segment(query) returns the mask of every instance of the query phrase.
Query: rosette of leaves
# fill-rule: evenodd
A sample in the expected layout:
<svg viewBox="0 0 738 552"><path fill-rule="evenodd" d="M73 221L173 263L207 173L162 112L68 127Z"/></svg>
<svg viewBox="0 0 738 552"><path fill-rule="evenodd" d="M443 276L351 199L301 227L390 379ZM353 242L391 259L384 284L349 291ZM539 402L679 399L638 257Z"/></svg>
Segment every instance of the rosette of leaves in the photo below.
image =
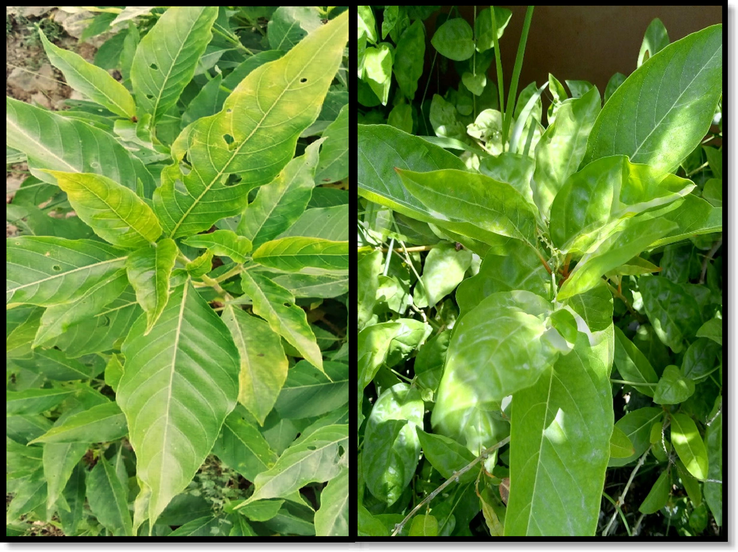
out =
<svg viewBox="0 0 738 552"><path fill-rule="evenodd" d="M73 102L69 111L51 112L7 97L7 143L31 171L7 210L21 231L7 240L8 480L11 494L7 521L19 529L34 519L52 522L68 535L248 536L282 534L347 535L347 361L345 335L348 255L347 210L347 12L346 8L109 8L94 17L85 36L117 30L99 52L110 54L116 44L118 57L97 59L95 65L41 37L49 60L86 100ZM103 69L108 62L121 71L122 83Z"/></svg>
<svg viewBox="0 0 738 552"><path fill-rule="evenodd" d="M670 44L660 21L649 26L635 72L612 79L603 99L598 89L585 81L566 81L571 96L555 76L517 92L517 81L511 81L505 103L478 113L470 125L462 118L461 89L473 95L478 83L462 70L459 89L433 98L429 114L436 136L367 117L359 127L359 385L359 533L364 535L467 536L716 535L722 525L722 154L721 149L722 25L712 26ZM488 67L499 62L499 36L507 20L492 7L471 26L452 10L439 16L431 43L440 56L460 63L473 63L491 49ZM526 13L514 74L519 73L533 9ZM554 100L544 127L540 97L547 87ZM366 39L370 43L371 27L363 17Z"/></svg>

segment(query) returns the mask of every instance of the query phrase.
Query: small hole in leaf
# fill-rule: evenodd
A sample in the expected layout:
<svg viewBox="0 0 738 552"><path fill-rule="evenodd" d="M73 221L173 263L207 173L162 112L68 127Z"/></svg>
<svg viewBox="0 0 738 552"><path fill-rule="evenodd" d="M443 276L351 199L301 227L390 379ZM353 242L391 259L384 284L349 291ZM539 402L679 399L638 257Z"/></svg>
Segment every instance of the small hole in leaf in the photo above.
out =
<svg viewBox="0 0 738 552"><path fill-rule="evenodd" d="M263 354L265 353L258 353L257 356L262 357L266 356Z"/></svg>
<svg viewBox="0 0 738 552"><path fill-rule="evenodd" d="M232 113L232 108L231 110L230 108L226 110L227 115L228 114Z"/></svg>
<svg viewBox="0 0 738 552"><path fill-rule="evenodd" d="M61 267L58 265L53 265L52 268L55 271L61 271Z"/></svg>
<svg viewBox="0 0 738 552"><path fill-rule="evenodd" d="M227 145L229 150L233 150L236 146L237 145L234 138L229 134L224 134L223 138Z"/></svg>
<svg viewBox="0 0 738 552"><path fill-rule="evenodd" d="M154 99L154 96L150 94L148 94L146 95L147 99L152 100Z"/></svg>
<svg viewBox="0 0 738 552"><path fill-rule="evenodd" d="M316 450L317 447L314 445L310 445L306 447L308 448L306 449L311 450Z"/></svg>
<svg viewBox="0 0 738 552"><path fill-rule="evenodd" d="M343 455L345 451L343 446L339 446L339 456L343 456Z"/></svg>
<svg viewBox="0 0 738 552"><path fill-rule="evenodd" d="M242 178L239 176L235 174L231 174L224 180L224 185L228 187L233 186L241 182Z"/></svg>
<svg viewBox="0 0 738 552"><path fill-rule="evenodd" d="M153 70L158 70L158 66L155 64L151 64L150 67Z"/></svg>
<svg viewBox="0 0 738 552"><path fill-rule="evenodd" d="M291 303L287 302L286 301L283 305L288 308L292 306Z"/></svg>
<svg viewBox="0 0 738 552"><path fill-rule="evenodd" d="M304 77L300 79L300 83L305 83L307 82L307 78Z"/></svg>

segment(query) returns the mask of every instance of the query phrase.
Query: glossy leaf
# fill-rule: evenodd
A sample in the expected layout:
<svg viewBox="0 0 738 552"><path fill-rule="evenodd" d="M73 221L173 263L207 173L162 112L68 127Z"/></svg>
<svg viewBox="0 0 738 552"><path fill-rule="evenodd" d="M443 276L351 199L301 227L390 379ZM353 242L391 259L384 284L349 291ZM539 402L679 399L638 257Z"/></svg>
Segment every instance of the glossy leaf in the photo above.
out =
<svg viewBox="0 0 738 552"><path fill-rule="evenodd" d="M638 56L637 67L639 67L669 44L669 38L668 33L662 21L658 18L654 18L649 25L646 31Z"/></svg>
<svg viewBox="0 0 738 552"><path fill-rule="evenodd" d="M130 118L136 116L136 106L132 96L124 86L113 78L107 71L88 62L78 54L58 47L49 42L42 30L38 30L41 41L48 57L52 64L63 73L67 83L76 90L121 117Z"/></svg>
<svg viewBox="0 0 738 552"><path fill-rule="evenodd" d="M343 107L334 121L323 131L322 136L325 140L320 152L320 161L315 174L315 183L322 184L343 180L348 177L349 169L348 149L349 145L348 127L349 121L348 104Z"/></svg>
<svg viewBox="0 0 738 552"><path fill-rule="evenodd" d="M116 140L106 132L79 121L6 97L6 138L8 145L22 151L28 156L29 166L36 177L54 184L54 178L35 169L48 169L66 172L91 173L99 174L107 177L131 190L136 191L138 178L142 180L146 197L149 197L155 187L153 178L141 161L134 157ZM95 143L93 149L88 146Z"/></svg>
<svg viewBox="0 0 738 552"><path fill-rule="evenodd" d="M700 480L705 480L708 476L709 463L707 450L694 422L690 417L685 414L678 413L671 415L671 441L677 453L687 469L693 476Z"/></svg>
<svg viewBox="0 0 738 552"><path fill-rule="evenodd" d="M147 318L146 334L150 331L161 315L167 303L169 295L169 280L179 251L174 241L170 239L164 239L152 246L144 246L129 255L126 265L128 279L136 292L137 301L146 314Z"/></svg>
<svg viewBox="0 0 738 552"><path fill-rule="evenodd" d="M638 384L639 383L654 384L658 383L659 379L655 371L646 357L625 335L620 328L615 327L615 343L614 364L620 374L624 380ZM636 389L641 393L650 397L654 396L654 385L635 385Z"/></svg>
<svg viewBox="0 0 738 552"><path fill-rule="evenodd" d="M682 352L684 339L694 336L698 330L702 321L699 307L694 297L678 284L671 282L665 278L655 277L643 277L639 284L645 310L659 339L676 353Z"/></svg>
<svg viewBox="0 0 738 552"><path fill-rule="evenodd" d="M127 503L127 491L118 478L114 469L102 454L97 463L87 478L86 492L90 508L99 522L115 536L133 536L133 530L131 517Z"/></svg>
<svg viewBox="0 0 738 552"><path fill-rule="evenodd" d="M608 466L611 467L623 466L635 461L648 449L650 442L650 432L653 425L661 420L663 416L663 412L662 408L647 407L638 409L628 413L617 421L615 426L623 432L630 440L634 448L634 453L630 456L626 458L611 458Z"/></svg>
<svg viewBox="0 0 738 552"><path fill-rule="evenodd" d="M702 337L710 339L722 346L722 336L723 322L721 318L715 317L704 323L697 331L696 336L702 338Z"/></svg>
<svg viewBox="0 0 738 552"><path fill-rule="evenodd" d="M126 360L126 368L119 384L116 399L128 422L130 440L137 457L137 475L152 492L147 513L152 524L174 496L185 488L212 448L225 418L235 406L238 393L238 352L225 325L188 282L174 289L160 318L148 335L144 335L146 325L143 316L135 323L122 347Z"/></svg>
<svg viewBox="0 0 738 552"><path fill-rule="evenodd" d="M154 208L170 238L188 236L207 229L219 219L240 213L247 205L249 190L271 181L293 157L297 138L317 117L326 94L341 61L346 40L348 12L346 12L310 34L280 59L260 66L249 74L225 101L222 111L213 116L200 119L187 128L171 148L175 164L163 169L161 186L154 195ZM181 164L185 155L197 170L189 170Z"/></svg>
<svg viewBox="0 0 738 552"><path fill-rule="evenodd" d="M659 380L654 392L654 397L653 399L656 404L678 404L685 401L695 393L695 384L690 378L683 375L677 366L671 365L664 368L663 374Z"/></svg>
<svg viewBox="0 0 738 552"><path fill-rule="evenodd" d="M263 244L254 252L252 257L255 262L274 269L291 272L296 272L306 268L326 270L348 270L348 242L339 242L314 238L307 238L295 236L276 239Z"/></svg>
<svg viewBox="0 0 738 552"><path fill-rule="evenodd" d="M633 445L629 438L621 429L616 426L614 426L612 435L610 441L610 458L629 458L634 454L635 450Z"/></svg>
<svg viewBox="0 0 738 552"><path fill-rule="evenodd" d="M97 443L115 441L127 435L128 431L125 417L116 402L107 402L70 416L39 437L33 440L32 443Z"/></svg>
<svg viewBox="0 0 738 552"><path fill-rule="evenodd" d="M330 481L341 472L341 463L338 450L342 448L347 455L348 425L330 425L317 430L305 440L286 449L271 469L256 476L254 483L255 488L254 493L250 498L249 502L266 498L287 497L292 493L309 483Z"/></svg>
<svg viewBox="0 0 738 552"><path fill-rule="evenodd" d="M290 161L273 181L260 188L254 201L250 203L242 215L238 227L238 233L252 241L255 248L278 236L292 225L304 211L311 197L314 186L314 177L320 159L317 151L323 142L315 142L306 148L304 155Z"/></svg>
<svg viewBox="0 0 738 552"><path fill-rule="evenodd" d="M723 458L722 417L722 410L720 410L708 426L705 436L705 440L708 456L708 478L714 481L706 481L704 484L704 498L718 525L722 527L723 501L723 475L722 462Z"/></svg>
<svg viewBox="0 0 738 552"><path fill-rule="evenodd" d="M628 155L632 163L644 163L663 173L671 172L700 143L710 126L719 99L722 93L722 25L715 25L692 34L666 47L633 72L612 95L598 117L589 138L584 164L605 156L621 154Z"/></svg>
<svg viewBox="0 0 738 552"><path fill-rule="evenodd" d="M244 310L227 305L223 311L222 320L228 328L239 351L240 358L239 389L238 401L263 425L267 414L271 411L288 376L288 362L279 337L266 322L248 314Z"/></svg>
<svg viewBox="0 0 738 552"><path fill-rule="evenodd" d="M230 230L217 230L211 233L199 234L188 238L183 242L192 247L211 249L214 255L223 256L227 256L237 263L244 263L246 260L246 255L252 250L252 244L249 239L238 235L234 232Z"/></svg>
<svg viewBox="0 0 738 552"><path fill-rule="evenodd" d="M428 307L433 307L442 299L453 291L462 281L472 262L472 253L467 250L456 251L455 247L450 244L439 244L431 249L424 262L421 280L417 285L414 301L415 305L421 308Z"/></svg>
<svg viewBox="0 0 738 552"><path fill-rule="evenodd" d="M192 79L198 62L211 38L211 28L218 14L217 6L216 7L170 8L160 17L154 26L143 38L137 48L131 67L131 81L137 93L137 103L139 110L139 117L145 113L152 115L152 126L176 103L185 86Z"/></svg>
<svg viewBox="0 0 738 552"><path fill-rule="evenodd" d="M666 505L670 492L670 483L669 470L664 470L659 476L641 505L640 504L639 511L644 514L651 514L657 512Z"/></svg>
<svg viewBox="0 0 738 552"><path fill-rule="evenodd" d="M277 456L259 431L256 425L245 418L236 410L226 418L212 451L217 457L227 465L238 472L249 481L253 481L258 474L272 467L277 460Z"/></svg>
<svg viewBox="0 0 738 552"><path fill-rule="evenodd" d="M97 235L114 245L125 248L137 248L153 242L161 235L162 230L156 216L148 205L132 191L104 176L94 174L76 173L66 173L55 171L46 171L55 177L60 188L65 191L72 206L79 217L93 229Z"/></svg>
<svg viewBox="0 0 738 552"><path fill-rule="evenodd" d="M259 273L243 272L241 276L241 281L244 292L253 300L254 313L266 320L273 331L280 335L299 351L307 361L322 370L322 354L316 343L314 334L308 324L305 312L294 304L294 297L285 289Z"/></svg>
<svg viewBox="0 0 738 552"><path fill-rule="evenodd" d="M510 492L505 520L505 536L561 535L578 536L595 535L613 428L609 357L608 349L612 347L612 329L599 333L597 345L591 345L586 335L580 333L573 351L547 367L536 384L514 394L511 425L510 472Z"/></svg>
<svg viewBox="0 0 738 552"><path fill-rule="evenodd" d="M407 99L413 100L418 87L418 82L422 75L424 61L426 40L425 35L425 28L421 20L416 20L402 34L396 45L393 71L399 87Z"/></svg>
<svg viewBox="0 0 738 552"><path fill-rule="evenodd" d="M349 470L345 467L338 475L329 481L327 485L322 491L320 497L321 502L320 507L315 514L315 526L316 536L325 536L329 537L342 536L348 536L348 521L349 481Z"/></svg>
<svg viewBox="0 0 738 552"><path fill-rule="evenodd" d="M454 18L446 21L436 31L431 41L432 44L441 55L456 61L462 61L470 58L474 54L475 46L473 39L473 31L470 25L462 18Z"/></svg>

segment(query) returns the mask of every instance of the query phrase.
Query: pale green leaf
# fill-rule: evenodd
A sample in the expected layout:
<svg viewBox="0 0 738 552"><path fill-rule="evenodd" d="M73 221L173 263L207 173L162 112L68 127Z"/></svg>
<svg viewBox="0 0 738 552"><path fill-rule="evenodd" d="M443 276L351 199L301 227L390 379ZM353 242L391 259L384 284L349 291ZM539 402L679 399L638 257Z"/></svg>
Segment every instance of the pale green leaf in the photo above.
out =
<svg viewBox="0 0 738 552"><path fill-rule="evenodd" d="M472 259L472 252L463 249L458 252L453 244L445 243L434 246L428 254L424 262L421 280L416 287L414 302L418 308L435 307L437 303L450 293L463 281L465 273L471 265Z"/></svg>
<svg viewBox="0 0 738 552"><path fill-rule="evenodd" d="M650 444L650 433L651 429L655 423L659 423L663 416L663 411L661 408L647 407L631 411L617 421L616 427L623 431L630 440L634 448L634 453L630 456L626 458L618 458L612 457L608 465L611 467L623 466L635 461L646 451Z"/></svg>
<svg viewBox="0 0 738 552"><path fill-rule="evenodd" d="M8 416L40 414L54 407L62 402L73 394L73 389L58 388L38 389L32 389L21 391L6 390L6 412Z"/></svg>
<svg viewBox="0 0 738 552"><path fill-rule="evenodd" d="M56 425L44 434L31 441L35 443L100 443L118 440L128 433L125 417L116 402L108 402L69 416L61 423Z"/></svg>
<svg viewBox="0 0 738 552"><path fill-rule="evenodd" d="M237 409L228 416L214 445L212 452L224 463L241 474L249 481L253 481L258 474L271 468L277 460L277 456L259 431L256 425L242 416Z"/></svg>
<svg viewBox="0 0 738 552"><path fill-rule="evenodd" d="M320 161L315 173L315 183L322 184L339 181L348 177L349 171L349 157L348 153L349 141L348 131L349 117L349 104L342 108L337 117L323 132L321 137L325 138L320 154Z"/></svg>
<svg viewBox="0 0 738 552"><path fill-rule="evenodd" d="M199 234L188 238L183 242L192 247L211 249L214 255L229 257L237 263L244 263L246 260L246 255L252 250L252 243L248 238L241 236L230 230L217 230L211 233Z"/></svg>
<svg viewBox="0 0 738 552"><path fill-rule="evenodd" d="M227 415L235 407L238 393L238 351L227 328L202 297L187 282L172 291L167 304L158 322L148 335L144 335L146 323L142 316L136 321L121 349L127 361L116 399L128 422L130 440L137 457L137 476L152 490L148 507L149 519L152 524L173 497L186 487L212 448Z"/></svg>
<svg viewBox="0 0 738 552"><path fill-rule="evenodd" d="M658 18L654 18L649 25L646 30L642 44L638 56L637 67L639 67L669 44L669 38L668 33L662 21Z"/></svg>
<svg viewBox="0 0 738 552"><path fill-rule="evenodd" d="M635 388L641 393L650 397L654 396L654 386L659 380L658 376L648 360L645 356L625 335L620 328L615 327L615 340L614 363L618 371L624 380L638 384L640 383L653 384L651 385L636 385Z"/></svg>
<svg viewBox="0 0 738 552"><path fill-rule="evenodd" d="M44 476L47 482L47 509L52 509L59 499L76 465L88 449L88 443L69 443L53 444L47 443L43 448ZM59 500L59 509L67 510L68 506L64 500Z"/></svg>
<svg viewBox="0 0 738 552"><path fill-rule="evenodd" d="M618 427L614 425L612 435L610 441L610 458L629 458L634 454L635 450L633 444L625 433Z"/></svg>
<svg viewBox="0 0 738 552"><path fill-rule="evenodd" d="M320 493L320 507L315 514L315 526L316 536L336 537L337 536L349 536L348 518L349 514L349 472L348 468L343 468L339 474L328 482L327 486Z"/></svg>
<svg viewBox="0 0 738 552"><path fill-rule="evenodd" d="M349 251L348 242L340 242L315 238L308 238L296 236L277 239L264 243L253 253L253 260L258 263L281 271L296 272L306 268L326 270L330 271L347 270L349 263L348 255Z"/></svg>
<svg viewBox="0 0 738 552"><path fill-rule="evenodd" d="M212 267L213 251L209 249L204 253L185 265L186 272L196 279L211 271Z"/></svg>
<svg viewBox="0 0 738 552"><path fill-rule="evenodd" d="M671 441L677 453L687 469L693 476L700 480L705 480L708 476L708 469L709 463L707 450L694 422L687 414L676 413L671 415Z"/></svg>
<svg viewBox="0 0 738 552"><path fill-rule="evenodd" d="M86 492L90 508L99 522L115 536L133 536L132 522L127 502L127 490L123 486L114 469L102 454L92 471L87 476Z"/></svg>
<svg viewBox="0 0 738 552"><path fill-rule="evenodd" d="M708 338L722 346L723 321L721 318L715 317L706 322L697 330L696 335L698 337Z"/></svg>
<svg viewBox="0 0 738 552"><path fill-rule="evenodd" d="M349 237L348 212L348 206L344 204L329 207L308 209L285 231L281 233L278 237L298 236L320 238L335 241L348 241Z"/></svg>
<svg viewBox="0 0 738 552"><path fill-rule="evenodd" d="M439 526L438 521L435 516L428 514L424 514L415 516L412 521L409 530L408 536L415 537L437 537Z"/></svg>
<svg viewBox="0 0 738 552"><path fill-rule="evenodd" d="M661 377L654 391L653 400L655 404L678 404L685 401L695 393L695 385L691 378L683 375L678 367L674 365L670 365L665 368Z"/></svg>
<svg viewBox="0 0 738 552"><path fill-rule="evenodd" d="M136 292L137 301L146 314L147 318L146 334L148 333L157 321L166 306L169 295L169 280L179 251L173 240L166 238L158 243L144 246L130 254L126 264L128 280Z"/></svg>
<svg viewBox="0 0 738 552"><path fill-rule="evenodd" d="M479 53L494 48L494 36L492 22L493 15L497 26L497 39L501 38L512 16L512 12L510 10L496 6L479 11L474 22L476 41L476 48Z"/></svg>

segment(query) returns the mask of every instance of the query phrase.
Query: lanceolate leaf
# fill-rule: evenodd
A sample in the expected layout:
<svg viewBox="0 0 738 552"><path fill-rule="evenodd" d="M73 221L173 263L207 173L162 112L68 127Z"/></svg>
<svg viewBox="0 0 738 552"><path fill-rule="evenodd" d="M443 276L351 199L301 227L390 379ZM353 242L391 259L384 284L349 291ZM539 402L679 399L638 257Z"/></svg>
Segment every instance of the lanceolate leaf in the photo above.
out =
<svg viewBox="0 0 738 552"><path fill-rule="evenodd" d="M26 303L45 306L67 302L75 298L94 285L114 274L124 266L127 258L123 252L98 241L84 240L72 240L50 237L23 236L8 239L6 243L7 262L6 291L6 301L10 303Z"/></svg>
<svg viewBox="0 0 738 552"><path fill-rule="evenodd" d="M248 314L240 308L228 305L223 312L222 319L230 331L240 355L239 392L238 399L258 421L262 426L267 415L272 409L287 378L288 364L279 335L274 332L266 322Z"/></svg>
<svg viewBox="0 0 738 552"><path fill-rule="evenodd" d="M651 58L627 78L609 99L596 121L589 138L584 164L601 157L619 154L628 155L632 163L645 163L664 173L672 171L700 143L710 126L719 99L722 93L722 25L714 25L669 45Z"/></svg>
<svg viewBox="0 0 738 552"><path fill-rule="evenodd" d="M671 415L672 426L671 427L671 440L677 453L687 469L693 476L700 480L706 479L708 475L708 468L709 464L707 450L694 422L690 417L685 414L678 413Z"/></svg>
<svg viewBox="0 0 738 552"><path fill-rule="evenodd" d="M261 499L283 497L287 498L293 493L308 483L329 481L341 472L341 460L339 454L339 448L343 449L342 455L348 454L348 425L330 425L317 430L306 439L284 451L273 468L258 475L254 481L255 489L254 494L250 497L249 502Z"/></svg>
<svg viewBox="0 0 738 552"><path fill-rule="evenodd" d="M218 7L190 7L170 8L162 15L154 26L138 45L131 68L131 80L136 91L139 116L145 113L152 115L152 125L156 123L177 101L185 86L191 80L198 62L211 38L211 27L218 14Z"/></svg>
<svg viewBox="0 0 738 552"><path fill-rule="evenodd" d="M304 155L290 161L273 181L261 187L254 201L250 204L242 215L238 228L239 233L252 241L255 248L276 237L298 219L308 205L314 186L313 178L319 161L318 152L321 143L315 142L306 148Z"/></svg>
<svg viewBox="0 0 738 552"><path fill-rule="evenodd" d="M331 479L320 495L320 506L315 515L315 524L316 536L348 536L348 522L349 508L348 503L351 496L349 492L349 472L348 468L343 468L337 476Z"/></svg>
<svg viewBox="0 0 738 552"><path fill-rule="evenodd" d="M128 422L130 440L137 456L137 476L152 490L147 513L152 524L174 496L185 488L212 448L227 415L235 406L238 393L238 352L225 325L189 283L185 282L172 291L167 306L149 334L144 336L146 324L143 316L134 324L122 348L126 361L124 374L120 381L116 399Z"/></svg>
<svg viewBox="0 0 738 552"><path fill-rule="evenodd" d="M238 263L244 263L246 260L246 255L252 250L252 242L247 238L236 235L233 231L227 230L216 230L215 232L193 236L185 240L186 245L199 248L204 247L212 250L214 255L225 256L229 257L234 261Z"/></svg>
<svg viewBox="0 0 738 552"><path fill-rule="evenodd" d="M72 394L73 390L69 389L56 388L44 389L32 389L21 391L6 391L6 413L11 416L14 415L25 415L38 414L47 411L60 403L66 399Z"/></svg>
<svg viewBox="0 0 738 552"><path fill-rule="evenodd" d="M207 229L218 219L240 213L246 205L249 190L272 180L293 156L298 136L317 118L326 93L341 61L346 40L348 15L347 11L309 35L282 58L258 67L246 77L226 100L221 112L213 116L200 119L184 131L172 148L173 157L178 164L186 154L193 168L185 174L174 164L162 172L162 185L155 194L154 203L156 211L170 237L188 236Z"/></svg>
<svg viewBox="0 0 738 552"><path fill-rule="evenodd" d="M127 491L118 478L115 470L102 454L97 463L87 478L87 496L90 508L97 518L99 522L115 536L133 536L133 530L131 517L127 503Z"/></svg>
<svg viewBox="0 0 738 552"><path fill-rule="evenodd" d="M580 333L573 351L548 368L535 385L513 395L510 460L510 493L505 521L505 536L593 536L596 530L613 426L611 385L609 379L608 349L612 348L612 329L598 333L599 344L592 346L586 336Z"/></svg>
<svg viewBox="0 0 738 552"><path fill-rule="evenodd" d="M130 254L127 261L127 271L128 279L135 290L138 303L146 313L147 319L146 333L148 333L159 318L167 303L169 294L169 280L179 250L172 239L164 239L153 245L146 245Z"/></svg>
<svg viewBox="0 0 738 552"><path fill-rule="evenodd" d="M315 340L315 335L308 324L305 312L294 304L294 297L285 289L261 274L244 271L241 276L243 290L253 301L254 313L263 318L268 322L271 329L283 337L300 352L307 361L322 370L322 355Z"/></svg>
<svg viewBox="0 0 738 552"><path fill-rule="evenodd" d="M322 136L325 140L320 153L320 162L316 170L315 180L318 185L341 180L348 176L348 152L349 138L348 134L349 124L349 104L342 108L337 117L323 132Z"/></svg>
<svg viewBox="0 0 738 552"><path fill-rule="evenodd" d="M46 171L55 177L60 188L66 192L69 200L77 215L101 237L113 245L126 248L137 248L153 242L161 235L161 227L156 216L148 205L131 190L104 176L93 174Z"/></svg>
<svg viewBox="0 0 738 552"><path fill-rule="evenodd" d="M263 243L253 254L253 260L266 266L280 270L292 272L299 271L306 267L325 270L348 270L348 254L349 250L348 242L339 242L315 238L293 237L286 237Z"/></svg>
<svg viewBox="0 0 738 552"><path fill-rule="evenodd" d="M88 62L76 53L57 47L48 41L42 30L38 30L45 50L52 64L62 71L68 84L76 90L111 111L122 117L130 118L136 115L136 107L133 98L126 88L103 69Z"/></svg>
<svg viewBox="0 0 738 552"><path fill-rule="evenodd" d="M277 456L259 431L256 425L246 420L236 408L226 419L219 436L216 441L212 452L230 467L236 470L248 480L253 481L258 474L271 468L277 460Z"/></svg>
<svg viewBox="0 0 738 552"><path fill-rule="evenodd" d="M655 388L654 386L658 381L658 376L645 356L625 335L620 328L615 327L615 346L614 361L615 365L623 379L630 382L651 384L653 385L639 385L635 386L638 391L646 396L653 397Z"/></svg>
<svg viewBox="0 0 738 552"><path fill-rule="evenodd" d="M95 443L113 441L119 439L127 434L126 419L116 402L107 402L70 416L60 424L55 426L44 434L32 441L32 443Z"/></svg>
<svg viewBox="0 0 738 552"><path fill-rule="evenodd" d="M150 197L155 187L154 180L141 161L133 156L109 134L78 120L65 118L61 115L6 97L6 138L8 145L22 151L28 156L29 166L36 176L51 183L56 182L53 177L37 171L34 169L48 169L66 172L93 173L105 176L133 191L137 190L138 179L143 183L145 196Z"/></svg>
<svg viewBox="0 0 738 552"><path fill-rule="evenodd" d="M87 443L71 443L51 444L47 443L43 448L44 474L48 485L47 490L47 509L51 509L57 501L62 493L76 465L88 449ZM63 499L60 504L60 509L65 509Z"/></svg>

